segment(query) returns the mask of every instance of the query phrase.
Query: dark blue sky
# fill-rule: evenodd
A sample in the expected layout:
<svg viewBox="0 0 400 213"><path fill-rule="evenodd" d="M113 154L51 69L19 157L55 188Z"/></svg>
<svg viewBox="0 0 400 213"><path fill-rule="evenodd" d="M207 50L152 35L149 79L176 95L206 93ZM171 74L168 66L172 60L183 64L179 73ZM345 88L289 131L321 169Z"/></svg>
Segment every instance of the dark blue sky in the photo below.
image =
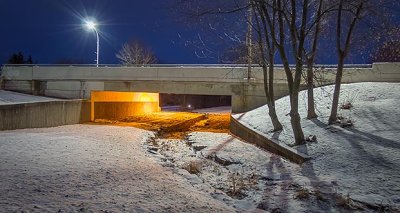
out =
<svg viewBox="0 0 400 213"><path fill-rule="evenodd" d="M181 21L180 14L175 13L173 1L164 0L43 0L0 0L0 24L1 28L0 39L0 64L5 62L12 53L21 51L26 55L30 55L40 63L54 63L63 59L71 59L91 64L95 58L96 38L94 33L85 30L82 26L82 18L91 17L97 19L100 24L99 28L100 36L100 64L111 64L118 63L115 55L124 42L134 39L140 40L152 48L161 63L209 63L216 62L214 58L201 59L195 53L196 49L190 44L189 40L197 39L195 27L185 24Z"/></svg>
<svg viewBox="0 0 400 213"><path fill-rule="evenodd" d="M153 49L160 63L180 64L197 63L219 63L218 57L223 51L224 47L243 41L246 24L234 17L215 20L204 18L204 22L197 22L186 18L175 4L178 0L0 0L0 64L5 63L11 54L21 51L27 56L31 55L35 61L44 64L49 64L67 60L86 63L95 63L96 38L94 33L83 29L84 18L89 17L97 19L100 24L99 28L100 36L100 64L114 64L118 63L115 55L124 43L133 39L140 40ZM336 54L331 42L325 42L320 46L324 51L318 63L336 63ZM355 56L347 58L349 63L368 63L368 54L363 55L358 52ZM400 21L400 16L397 15L397 20Z"/></svg>

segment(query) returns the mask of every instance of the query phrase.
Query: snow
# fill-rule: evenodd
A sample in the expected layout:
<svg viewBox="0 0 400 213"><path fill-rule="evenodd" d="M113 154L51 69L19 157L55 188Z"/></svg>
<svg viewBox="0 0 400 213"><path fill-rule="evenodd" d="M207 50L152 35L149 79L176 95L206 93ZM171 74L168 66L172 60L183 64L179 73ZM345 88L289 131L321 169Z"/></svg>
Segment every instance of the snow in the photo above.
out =
<svg viewBox="0 0 400 213"><path fill-rule="evenodd" d="M277 190L283 188L285 184L291 184L293 180L287 179L281 170L287 171L288 176L301 172L299 166L283 159L280 157L262 150L250 144L245 143L234 137L228 134L222 133L195 132L188 135L188 141L192 143L192 147L206 147L196 153L199 159L203 158L204 163L200 177L210 183L215 188L221 189L231 195L231 204L241 211L257 208L260 203L265 199L269 200L271 209L281 207L282 203L276 202L266 193L267 185L272 184L276 186ZM292 199L294 191L286 191L291 202L285 205L286 210L299 211L302 209L298 206L299 201ZM236 182L238 190L237 195L232 195L233 186ZM282 167L280 171L275 171L279 169L274 164L275 160L279 161ZM204 158L209 160L205 162Z"/></svg>
<svg viewBox="0 0 400 213"><path fill-rule="evenodd" d="M183 177L174 173L171 168L163 167L147 154L143 148L144 142L155 135L151 132L130 127L103 126L95 125L70 125L61 127L37 129L28 129L8 131L0 131L0 210L7 212L32 212L72 212L83 211L98 212L102 211L115 212L127 211L132 212L234 212L235 210L224 203L215 199L208 193L198 191Z"/></svg>
<svg viewBox="0 0 400 213"><path fill-rule="evenodd" d="M298 150L311 156L312 160L302 166L306 171L306 176L313 176L313 181L328 183L342 195L348 195L354 200L371 204L393 206L399 209L400 203L400 129L398 123L400 119L399 105L400 101L400 83L357 83L341 85L340 105L350 102L354 106L350 109L340 109L338 115L353 122L353 127L342 128L336 125L328 126L327 121L329 116L333 91L333 85L314 89L318 118L311 120L306 120L307 104L307 93L303 91L299 93L300 101L299 113L302 119L303 130L305 135L316 135L318 143L309 143L305 145L293 147ZM277 114L285 129L278 133L271 133L272 125L267 113L267 105L249 112L234 115L234 117L245 125L263 133L264 135L277 141L292 145L294 141L288 114L290 109L288 96L276 101Z"/></svg>
<svg viewBox="0 0 400 213"><path fill-rule="evenodd" d="M54 101L59 100L61 99L50 98L41 96L37 96L20 93L2 90L0 90L0 105L6 105L24 103L41 102Z"/></svg>
<svg viewBox="0 0 400 213"><path fill-rule="evenodd" d="M175 173L185 178L196 188L200 191L211 194L214 198L223 202L241 212L245 211L254 212L260 211L277 212L312 212L343 211L342 207L336 205L336 195L331 183L315 183L308 171L308 167L302 167L286 160L281 157L262 150L250 144L244 142L226 133L194 132L187 135L186 140L170 139L161 139L157 138L147 143L148 152L152 154L164 167L174 168ZM297 198L300 190L306 190L309 194L309 198L305 199ZM324 201L313 194L318 192L322 195ZM210 191L210 187L215 189Z"/></svg>
<svg viewBox="0 0 400 213"><path fill-rule="evenodd" d="M341 104L349 102L354 106L349 110L340 110L339 115L354 122L352 127L342 128L336 125L330 126L326 125L328 117L333 86L315 88L318 119L306 120L306 92L301 92L300 114L305 135L316 135L318 142L292 147L309 155L312 159L302 165L293 164L281 157L262 150L225 133L193 132L187 135L185 139L162 139L152 132L131 127L91 125L72 125L52 128L0 131L0 209L6 212L25 211L50 212L102 211L123 212L261 212L265 210L269 212L339 212L353 211L337 201L350 195L350 208L360 206L367 211L378 210L366 208L365 203L387 207L380 210L398 210L400 201L400 137L399 118L400 83L359 83L342 85ZM277 112L285 129L278 133L268 132L272 128L265 106L249 112L234 115L240 122L279 142L293 145L293 138L290 126L288 97L277 100ZM0 90L0 104L23 103L58 99L26 95ZM207 113L220 112L227 109L207 109ZM309 197L299 198L304 190Z"/></svg>

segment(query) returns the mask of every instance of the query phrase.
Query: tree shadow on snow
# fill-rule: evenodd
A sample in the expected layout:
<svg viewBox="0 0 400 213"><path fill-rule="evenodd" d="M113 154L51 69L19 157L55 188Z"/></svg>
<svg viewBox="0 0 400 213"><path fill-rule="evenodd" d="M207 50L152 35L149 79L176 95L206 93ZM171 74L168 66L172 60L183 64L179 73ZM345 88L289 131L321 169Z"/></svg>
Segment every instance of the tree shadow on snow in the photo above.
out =
<svg viewBox="0 0 400 213"><path fill-rule="evenodd" d="M364 139L365 142L370 143L388 148L400 149L400 141L396 141L384 138L370 133L364 132L361 131L353 128L352 128L345 129L357 135L361 135L356 137L363 138L359 136L363 136L368 139L366 140Z"/></svg>
<svg viewBox="0 0 400 213"><path fill-rule="evenodd" d="M328 125L324 123L317 119L310 120L319 127L325 129L329 128L334 130L332 133L344 138L354 148L355 156L364 156L366 160L373 161L371 162L381 163L385 166L391 166L393 163L385 159L379 152L375 152L371 153L366 151L363 146L364 145L372 144L375 145L385 147L385 148L400 149L400 142L395 141L388 139L369 133L363 132L352 127L348 128L343 128L333 125Z"/></svg>
<svg viewBox="0 0 400 213"><path fill-rule="evenodd" d="M354 134L350 134L344 131L340 133L340 136L344 138L354 149L353 148L354 155L352 156L356 156L363 159L363 161L367 161L373 164L379 165L383 167L392 168L395 166L393 162L391 162L384 157L379 151L379 150L373 148L369 151L368 152L365 148L366 143L372 143L378 145L382 145L379 143L375 143L377 142L372 139L368 138L358 135L358 133ZM400 148L396 147L393 148L399 149Z"/></svg>
<svg viewBox="0 0 400 213"><path fill-rule="evenodd" d="M257 207L259 209L265 210L273 212L288 212L287 208L290 201L288 190L294 182L290 171L286 169L284 165L280 156L272 154L268 163L267 166L268 175L266 185L265 193L262 199L262 202L259 203ZM274 168L276 169L277 173L274 172ZM279 194L275 193L279 191Z"/></svg>

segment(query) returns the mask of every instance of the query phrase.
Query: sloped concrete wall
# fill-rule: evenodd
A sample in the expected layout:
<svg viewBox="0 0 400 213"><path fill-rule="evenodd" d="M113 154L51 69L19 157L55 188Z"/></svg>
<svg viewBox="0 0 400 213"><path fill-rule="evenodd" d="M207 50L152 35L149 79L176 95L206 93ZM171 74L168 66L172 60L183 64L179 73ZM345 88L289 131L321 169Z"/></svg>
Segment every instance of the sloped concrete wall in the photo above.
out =
<svg viewBox="0 0 400 213"><path fill-rule="evenodd" d="M245 141L251 143L268 151L282 156L291 161L295 163L302 164L310 158L308 156L293 149L284 144L280 144L267 138L260 133L247 126L246 126L231 116L230 129L231 133Z"/></svg>
<svg viewBox="0 0 400 213"><path fill-rule="evenodd" d="M5 105L0 105L0 130L8 130L30 128L40 128L82 123L90 121L90 102L79 100L64 100L60 101L41 102Z"/></svg>

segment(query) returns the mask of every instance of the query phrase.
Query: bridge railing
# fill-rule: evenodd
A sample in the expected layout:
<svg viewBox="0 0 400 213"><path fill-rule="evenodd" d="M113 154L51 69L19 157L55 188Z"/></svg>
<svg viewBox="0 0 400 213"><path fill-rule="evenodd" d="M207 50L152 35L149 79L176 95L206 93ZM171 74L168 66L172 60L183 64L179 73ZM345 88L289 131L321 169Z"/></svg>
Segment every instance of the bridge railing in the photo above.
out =
<svg viewBox="0 0 400 213"><path fill-rule="evenodd" d="M98 67L161 67L176 68L183 67L181 68L200 67L206 67L237 68L235 67L242 68L248 68L248 64L156 64L134 65L110 64L99 64ZM96 67L96 64L4 64L3 67L11 67L26 66L31 67L35 66L44 67ZM372 64L345 64L344 67L347 68L372 68ZM337 64L315 64L314 67L317 68L337 68ZM275 67L283 68L283 64L275 64ZM261 66L257 64L252 64L251 67L256 68ZM295 65L291 63L290 67L295 67Z"/></svg>
<svg viewBox="0 0 400 213"><path fill-rule="evenodd" d="M105 64L98 67L88 64L67 65L59 64L54 65L50 64L36 64L32 65L22 64L7 64L3 66L3 73L5 80L37 80L41 81L48 80L57 80L66 81L70 80L77 81L165 81L198 82L216 82L239 83L249 82L252 83L263 83L263 70L257 65L252 65L250 77L248 80L248 66L245 64L154 64L139 66L125 66L113 64ZM346 64L344 73L348 76L349 82L355 82L361 79L370 80L374 80L381 77L382 70L393 69L391 64ZM323 68L321 72L327 82L331 82L335 74L336 65L331 65L317 64L315 68ZM276 65L275 79L274 83L286 83L286 76L284 71L282 65Z"/></svg>

